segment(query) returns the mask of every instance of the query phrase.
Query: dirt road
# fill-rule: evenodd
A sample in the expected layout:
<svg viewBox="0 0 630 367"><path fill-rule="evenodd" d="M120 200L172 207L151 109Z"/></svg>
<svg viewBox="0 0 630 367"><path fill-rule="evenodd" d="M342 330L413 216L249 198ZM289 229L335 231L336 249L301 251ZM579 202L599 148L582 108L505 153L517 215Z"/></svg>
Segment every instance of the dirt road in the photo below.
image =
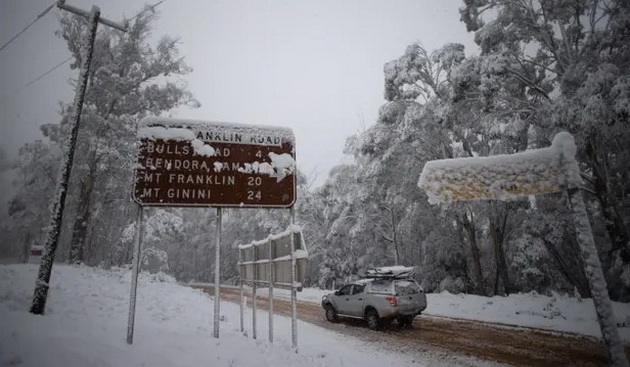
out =
<svg viewBox="0 0 630 367"><path fill-rule="evenodd" d="M504 325L464 320L420 316L415 319L412 329L399 330L394 324L381 331L370 331L361 320L346 320L336 324L326 321L321 306L317 303L298 301L298 316L300 320L377 343L385 343L390 347L394 344L400 351L416 351L429 349L451 355L470 356L484 360L510 364L517 366L604 366L608 365L604 346L593 338L548 332L538 329L509 327ZM226 287L221 289L221 300L239 303L239 289ZM276 314L290 315L290 301L274 298L274 310ZM259 309L264 310L268 309L267 299L259 298L257 302ZM214 291L212 286L196 286L212 295ZM630 347L626 347L626 353L630 358Z"/></svg>

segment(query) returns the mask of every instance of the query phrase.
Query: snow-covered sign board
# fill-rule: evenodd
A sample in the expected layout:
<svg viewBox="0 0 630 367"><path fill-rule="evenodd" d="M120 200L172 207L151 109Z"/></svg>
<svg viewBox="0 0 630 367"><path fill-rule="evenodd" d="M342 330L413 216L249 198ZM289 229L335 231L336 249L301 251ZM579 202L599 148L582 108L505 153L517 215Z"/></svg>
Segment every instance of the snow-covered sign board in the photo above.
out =
<svg viewBox="0 0 630 367"><path fill-rule="evenodd" d="M240 260L238 264L241 278L245 283L251 283L256 282L268 284L271 281L275 287L286 288L291 288L291 241L293 236L295 251L294 255L296 259L296 277L295 282L299 284L297 289L301 289L301 285L304 281L308 256L300 228L296 226L294 226L286 231L276 235L271 235L266 239L239 246Z"/></svg>
<svg viewBox="0 0 630 367"><path fill-rule="evenodd" d="M576 158L577 149L574 138L567 132L560 132L554 137L551 147L517 154L432 161L426 163L418 183L419 187L426 191L430 204L467 200L506 200L528 195L542 194L566 190L569 208L572 212L584 270L588 280L600 326L602 337L607 348L611 366L629 366L628 362L620 339L605 280L580 187L582 182Z"/></svg>
<svg viewBox="0 0 630 367"><path fill-rule="evenodd" d="M176 119L146 118L140 122L138 130L139 150L133 194L133 199L140 205L157 206L279 207L284 208L291 207L295 201L296 168L295 159L295 141L293 131L287 128Z"/></svg>
<svg viewBox="0 0 630 367"><path fill-rule="evenodd" d="M443 202L474 200L485 200L489 199L500 200L512 199L529 195L543 194L562 191L572 187L578 187L582 182L577 167L565 175L563 157L575 157L575 145L571 136L567 133L560 133L554 139L551 146L547 148L522 152L518 154L438 160L427 162L419 179L418 186L425 191L431 204Z"/></svg>

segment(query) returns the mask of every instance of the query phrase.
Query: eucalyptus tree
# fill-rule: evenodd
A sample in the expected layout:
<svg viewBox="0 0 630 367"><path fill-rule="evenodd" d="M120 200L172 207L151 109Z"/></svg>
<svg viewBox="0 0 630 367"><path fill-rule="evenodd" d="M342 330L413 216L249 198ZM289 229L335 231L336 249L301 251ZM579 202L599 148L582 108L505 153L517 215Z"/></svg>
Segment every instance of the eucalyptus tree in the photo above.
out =
<svg viewBox="0 0 630 367"><path fill-rule="evenodd" d="M179 77L191 71L179 54L177 40L167 36L160 39L155 46L150 44L151 27L157 16L151 11L146 11L133 20L127 33L103 28L97 36L90 76L90 85L85 99L81 126L71 181L70 198L71 205L66 216L73 223L65 223L70 232L69 261L78 262L86 260L86 251L92 248L91 243L98 242L100 248L110 248L116 240L115 236L127 223L133 212L130 197L133 161L135 156L135 131L138 120L147 115L158 115L180 105L198 105ZM79 67L83 56L81 52L87 28L82 17L63 17L58 35L67 41L68 47L75 59L71 67ZM44 134L57 144L63 141L70 110L70 106L64 106L61 124L44 126ZM97 263L102 259L102 253L89 261ZM98 255L93 250L90 255Z"/></svg>
<svg viewBox="0 0 630 367"><path fill-rule="evenodd" d="M505 72L527 85L528 93L536 94L550 101L548 112L549 118L537 120L538 126L552 133L560 129L569 131L576 137L578 156L588 190L592 190L611 244L602 248L605 262L611 266L609 281L611 294L614 298L629 297L630 282L623 281L630 259L630 238L628 227L630 220L629 201L630 177L627 162L630 157L630 127L628 117L630 113L630 53L627 46L630 41L630 4L623 0L569 0L565 1L479 0L465 0L465 5L460 11L469 31L475 31L475 39L481 48L483 57L503 57L513 65L522 65L521 69L506 68Z"/></svg>
<svg viewBox="0 0 630 367"><path fill-rule="evenodd" d="M56 184L60 155L60 150L51 144L40 140L23 145L20 149L18 157L11 166L17 174L15 181L16 191L9 203L7 223L3 223L4 234L2 239L5 245L2 251L6 256L16 257L21 261L25 261L28 257L28 252L32 245L41 245L45 239L45 232L50 213L48 205L49 201L53 196L53 191Z"/></svg>

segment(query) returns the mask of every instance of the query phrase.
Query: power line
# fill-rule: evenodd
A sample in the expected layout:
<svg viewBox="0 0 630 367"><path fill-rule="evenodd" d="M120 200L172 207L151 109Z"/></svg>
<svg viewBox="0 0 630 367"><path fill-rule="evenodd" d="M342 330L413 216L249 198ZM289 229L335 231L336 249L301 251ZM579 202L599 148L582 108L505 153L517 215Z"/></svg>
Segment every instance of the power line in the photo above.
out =
<svg viewBox="0 0 630 367"><path fill-rule="evenodd" d="M3 98L0 102L4 102L14 95L17 94L28 87L37 82L64 64L71 60L74 56L71 56L56 65L44 73L40 75L12 93ZM45 15L56 3L55 2L39 15L36 20L15 36L8 43L3 46L0 50L5 47L10 43L39 19ZM167 0L162 0L152 5L148 6L144 9L128 20L132 20L138 17L147 11L152 10L166 1Z"/></svg>
<svg viewBox="0 0 630 367"><path fill-rule="evenodd" d="M12 96L19 93L23 90L42 79L43 78L72 59L73 57L71 56L56 65L44 73L40 75L12 93L6 96L7 97L2 100L3 103L7 100Z"/></svg>
<svg viewBox="0 0 630 367"><path fill-rule="evenodd" d="M56 2L46 8L43 12L39 14L35 20L34 20L23 29L14 36L6 43L1 47L0 46L0 51L1 51L14 41L16 39L28 29L39 20L45 16L56 4Z"/></svg>

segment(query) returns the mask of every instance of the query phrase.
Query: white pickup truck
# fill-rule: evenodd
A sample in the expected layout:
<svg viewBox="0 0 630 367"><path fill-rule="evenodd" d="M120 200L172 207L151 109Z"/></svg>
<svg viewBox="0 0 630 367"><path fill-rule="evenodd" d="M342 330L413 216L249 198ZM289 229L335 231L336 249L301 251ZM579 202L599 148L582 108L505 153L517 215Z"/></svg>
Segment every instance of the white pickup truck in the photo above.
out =
<svg viewBox="0 0 630 367"><path fill-rule="evenodd" d="M396 320L400 327L409 327L416 316L426 309L426 297L423 290L416 281L410 278L400 278L396 276L376 275L343 286L335 292L323 296L322 303L328 321L337 322L339 317L345 317L365 319L370 329L377 329L386 324Z"/></svg>

